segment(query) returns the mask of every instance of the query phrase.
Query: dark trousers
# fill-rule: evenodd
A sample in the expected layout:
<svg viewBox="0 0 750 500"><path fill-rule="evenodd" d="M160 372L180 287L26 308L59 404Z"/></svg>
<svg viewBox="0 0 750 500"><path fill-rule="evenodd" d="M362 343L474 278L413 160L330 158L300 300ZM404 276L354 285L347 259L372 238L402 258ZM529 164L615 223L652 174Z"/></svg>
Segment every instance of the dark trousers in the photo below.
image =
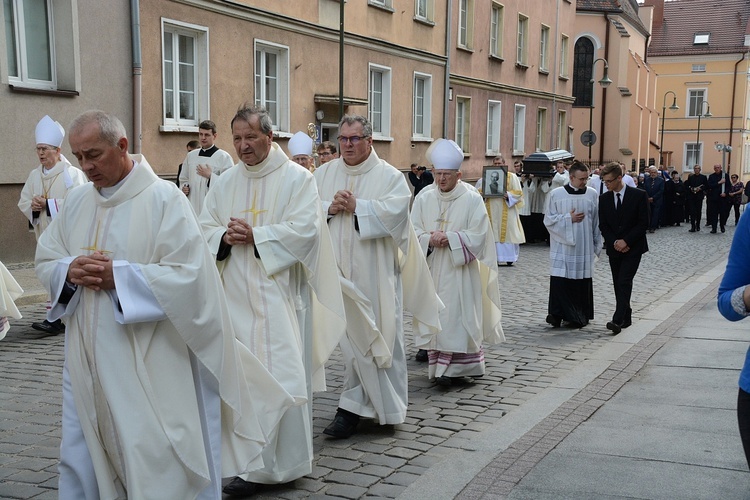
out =
<svg viewBox="0 0 750 500"><path fill-rule="evenodd" d="M703 197L693 195L688 198L689 220L693 229L699 229L701 224L701 215L703 203Z"/></svg>
<svg viewBox="0 0 750 500"><path fill-rule="evenodd" d="M611 321L618 324L629 323L632 321L631 314L630 299L632 294L633 282L634 277L638 269L641 258L641 254L628 255L628 253L608 256L611 270L616 301L616 308Z"/></svg>
<svg viewBox="0 0 750 500"><path fill-rule="evenodd" d="M734 210L735 222L736 226L738 222L740 217L740 205L736 204L732 204L728 213L731 213L731 208L735 209Z"/></svg>
<svg viewBox="0 0 750 500"><path fill-rule="evenodd" d="M722 228L724 228L729 215L730 208L731 208L725 198L719 198L712 200L707 200L707 221L714 231L717 229L717 224Z"/></svg>
<svg viewBox="0 0 750 500"><path fill-rule="evenodd" d="M737 405L737 415L740 435L744 451L749 468L750 466L750 394L739 388L739 391Z"/></svg>
<svg viewBox="0 0 750 500"><path fill-rule="evenodd" d="M657 229L660 225L660 221L663 203L663 200L659 200L651 203L650 206L650 220L649 229Z"/></svg>

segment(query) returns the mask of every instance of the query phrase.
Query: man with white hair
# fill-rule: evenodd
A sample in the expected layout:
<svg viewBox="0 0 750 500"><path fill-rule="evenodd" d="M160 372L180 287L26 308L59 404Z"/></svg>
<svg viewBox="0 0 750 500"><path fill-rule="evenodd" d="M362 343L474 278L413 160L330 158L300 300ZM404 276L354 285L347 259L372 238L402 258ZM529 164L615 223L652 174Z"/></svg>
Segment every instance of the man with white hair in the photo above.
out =
<svg viewBox="0 0 750 500"><path fill-rule="evenodd" d="M455 378L484 376L485 370L483 343L496 344L504 340L501 324L501 311L493 235L488 216L481 196L466 183L460 182L463 153L455 142L438 138L427 151L427 161L432 164L436 187L424 190L414 203L411 219L418 237L421 250L425 254L438 295L445 306L439 315L442 331L436 335L425 338L415 335L415 345L428 350L429 367L428 378L443 386L450 386Z"/></svg>
<svg viewBox="0 0 750 500"><path fill-rule="evenodd" d="M37 240L63 207L65 196L75 187L86 183L87 179L81 170L71 165L61 153L61 147L65 134L63 127L48 116L44 116L38 123L35 130L36 142L36 151L40 164L30 173L22 190L18 206L32 225ZM46 319L42 322L32 323L32 328L46 333L55 334L64 333L65 327L61 320L50 322ZM51 303L47 300L47 310Z"/></svg>

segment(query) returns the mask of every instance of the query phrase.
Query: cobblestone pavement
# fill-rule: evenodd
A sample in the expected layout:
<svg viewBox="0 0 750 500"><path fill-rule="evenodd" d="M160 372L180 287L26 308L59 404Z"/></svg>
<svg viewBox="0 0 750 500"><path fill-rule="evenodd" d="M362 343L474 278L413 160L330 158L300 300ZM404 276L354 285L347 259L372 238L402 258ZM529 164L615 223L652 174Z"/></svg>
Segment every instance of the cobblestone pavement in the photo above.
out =
<svg viewBox="0 0 750 500"><path fill-rule="evenodd" d="M553 329L544 323L548 290L548 246L539 244L522 246L520 260L513 267L499 267L499 278L503 301L503 325L507 342L486 349L487 376L446 390L427 381L425 364L416 363L412 346L407 346L411 404L405 424L382 427L363 421L359 433L347 440L329 440L320 433L334 416L344 373L338 350L329 363L328 392L316 394L313 407L315 459L313 473L288 485L264 488L258 498L395 498L425 471L499 421L505 415L545 389L608 343L612 337L604 326L614 310L614 297L606 255L597 262L594 280L596 319L582 330ZM7 337L0 344L0 498L56 498L58 449L60 434L60 377L63 354L63 337L47 337L31 329L30 324L43 318L43 303L21 307L25 318L14 321ZM727 234L689 234L684 226L662 229L649 236L650 251L644 258L634 284L633 317L635 321L659 305L659 300L679 292L696 277L726 257L735 226L727 227Z"/></svg>

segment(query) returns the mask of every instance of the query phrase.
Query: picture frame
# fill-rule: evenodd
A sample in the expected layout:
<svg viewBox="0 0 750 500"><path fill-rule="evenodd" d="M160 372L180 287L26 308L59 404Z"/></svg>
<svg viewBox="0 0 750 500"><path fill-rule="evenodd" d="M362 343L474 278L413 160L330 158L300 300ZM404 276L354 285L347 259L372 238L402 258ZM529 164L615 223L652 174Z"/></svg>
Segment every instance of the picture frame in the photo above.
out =
<svg viewBox="0 0 750 500"><path fill-rule="evenodd" d="M505 195L507 188L506 183L507 185L508 166L483 166L482 196L486 198L501 197Z"/></svg>

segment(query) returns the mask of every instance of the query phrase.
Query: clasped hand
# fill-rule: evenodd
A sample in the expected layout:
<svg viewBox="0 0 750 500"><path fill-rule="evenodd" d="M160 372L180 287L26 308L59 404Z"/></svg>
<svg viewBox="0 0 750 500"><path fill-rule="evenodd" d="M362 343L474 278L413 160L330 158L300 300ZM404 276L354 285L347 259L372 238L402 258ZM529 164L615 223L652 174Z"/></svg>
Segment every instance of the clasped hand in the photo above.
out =
<svg viewBox="0 0 750 500"><path fill-rule="evenodd" d="M99 251L87 256L79 256L72 261L69 266L67 276L67 281L76 285L85 287L95 291L108 290L114 289L115 285L113 273L113 262L108 256Z"/></svg>
<svg viewBox="0 0 750 500"><path fill-rule="evenodd" d="M39 195L32 197L31 203L31 207L32 211L41 211L45 209L46 202L46 198L43 196Z"/></svg>
<svg viewBox="0 0 750 500"><path fill-rule="evenodd" d="M356 198L352 191L346 190L340 190L334 194L333 200L328 210L329 215L335 215L341 212L345 212L354 213L356 209Z"/></svg>
<svg viewBox="0 0 750 500"><path fill-rule="evenodd" d="M254 244L254 240L252 227L248 223L247 221L241 218L230 217L230 221L227 227L227 231L223 237L225 242L230 245L237 245Z"/></svg>
<svg viewBox="0 0 750 500"><path fill-rule="evenodd" d="M582 222L585 216L585 212L576 212L575 209L571 209L570 213L572 222L574 223L578 223Z"/></svg>
<svg viewBox="0 0 750 500"><path fill-rule="evenodd" d="M431 231L430 235L429 246L434 248L438 248L447 247L449 243L448 237L444 231Z"/></svg>

